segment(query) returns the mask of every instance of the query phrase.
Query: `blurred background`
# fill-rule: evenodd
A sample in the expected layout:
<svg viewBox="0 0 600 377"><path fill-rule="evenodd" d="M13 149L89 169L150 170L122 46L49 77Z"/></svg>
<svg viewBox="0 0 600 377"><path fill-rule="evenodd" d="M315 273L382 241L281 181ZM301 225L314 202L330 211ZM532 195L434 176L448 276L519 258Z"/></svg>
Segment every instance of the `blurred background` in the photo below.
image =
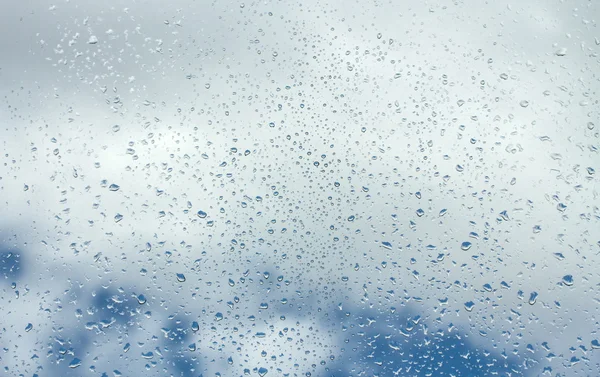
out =
<svg viewBox="0 0 600 377"><path fill-rule="evenodd" d="M600 2L579 0L413 2L405 1L214 2L183 0L33 1L0 4L0 151L0 339L2 376L597 376L600 369L600 271L599 130Z"/></svg>

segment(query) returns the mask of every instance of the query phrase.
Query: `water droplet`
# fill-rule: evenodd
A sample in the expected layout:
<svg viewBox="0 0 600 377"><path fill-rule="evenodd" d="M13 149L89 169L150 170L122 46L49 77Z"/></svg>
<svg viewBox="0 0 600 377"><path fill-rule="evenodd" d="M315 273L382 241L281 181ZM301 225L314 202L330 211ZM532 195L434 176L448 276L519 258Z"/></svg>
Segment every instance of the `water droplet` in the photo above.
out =
<svg viewBox="0 0 600 377"><path fill-rule="evenodd" d="M591 348L594 349L600 349L600 341L599 341L596 339L591 341Z"/></svg>
<svg viewBox="0 0 600 377"><path fill-rule="evenodd" d="M465 310L468 310L466 311L471 312L473 309L475 305L473 301L469 301L464 303Z"/></svg>
<svg viewBox="0 0 600 377"><path fill-rule="evenodd" d="M422 217L425 213L423 209L419 208L416 212L416 213L418 217Z"/></svg>
<svg viewBox="0 0 600 377"><path fill-rule="evenodd" d="M565 56L567 53L567 48L563 47L555 51L555 55L561 57Z"/></svg>
<svg viewBox="0 0 600 377"><path fill-rule="evenodd" d="M130 350L130 343L126 343L123 349L123 352L126 353Z"/></svg>
<svg viewBox="0 0 600 377"><path fill-rule="evenodd" d="M574 280L572 275L568 274L570 275L567 275L563 276L562 280L563 284L567 285L568 286L572 286L574 284Z"/></svg>
<svg viewBox="0 0 600 377"><path fill-rule="evenodd" d="M221 312L217 312L215 315L215 321L221 321L224 317L222 313Z"/></svg>
<svg viewBox="0 0 600 377"><path fill-rule="evenodd" d="M152 359L154 355L153 352L149 351L147 352L142 352L141 355L144 359Z"/></svg>
<svg viewBox="0 0 600 377"><path fill-rule="evenodd" d="M264 310L268 309L268 304L266 303L261 303L259 307L260 309Z"/></svg>
<svg viewBox="0 0 600 377"><path fill-rule="evenodd" d="M507 75L509 74L503 73L501 75L500 73L500 78L504 80L507 80L509 76Z"/></svg>
<svg viewBox="0 0 600 377"><path fill-rule="evenodd" d="M466 251L470 249L472 245L471 242L467 241L466 241L461 244L461 249L464 251Z"/></svg>
<svg viewBox="0 0 600 377"><path fill-rule="evenodd" d="M98 38L96 36L92 35L93 36L90 36L88 40L88 44L97 44L98 42Z"/></svg>
<svg viewBox="0 0 600 377"><path fill-rule="evenodd" d="M346 219L350 222L354 221L355 220L355 216L353 215L350 216Z"/></svg>
<svg viewBox="0 0 600 377"><path fill-rule="evenodd" d="M519 101L521 102L519 103L521 107L525 108L529 106L529 102L526 100L521 100L523 101Z"/></svg>
<svg viewBox="0 0 600 377"><path fill-rule="evenodd" d="M390 242L384 241L383 240L382 245L383 247L389 250L393 249L392 248L392 244Z"/></svg>
<svg viewBox="0 0 600 377"><path fill-rule="evenodd" d="M120 222L123 218L124 216L118 213L114 216L114 222L116 223Z"/></svg>
<svg viewBox="0 0 600 377"><path fill-rule="evenodd" d="M535 292L531 292L530 296L528 301L530 305L534 305L536 302L537 301L538 293L534 291Z"/></svg>
<svg viewBox="0 0 600 377"><path fill-rule="evenodd" d="M185 275L181 273L177 273L176 276L178 282L185 282L186 280Z"/></svg>
<svg viewBox="0 0 600 377"><path fill-rule="evenodd" d="M32 330L33 329L33 325L30 323L29 322L25 328L25 331L28 332Z"/></svg>
<svg viewBox="0 0 600 377"><path fill-rule="evenodd" d="M422 195L420 191L417 191L415 194L415 196L418 198L416 199L421 199Z"/></svg>
<svg viewBox="0 0 600 377"><path fill-rule="evenodd" d="M141 294L136 297L139 304L142 305L146 303L146 299L144 295L142 294Z"/></svg>
<svg viewBox="0 0 600 377"><path fill-rule="evenodd" d="M113 125L112 130L114 132L118 132L120 129L121 128L120 125Z"/></svg>
<svg viewBox="0 0 600 377"><path fill-rule="evenodd" d="M268 370L266 368L262 367L258 369L258 373L260 377L264 377L268 372Z"/></svg>
<svg viewBox="0 0 600 377"><path fill-rule="evenodd" d="M199 326L198 322L194 321L193 320L191 327L192 331L195 332L199 331Z"/></svg>
<svg viewBox="0 0 600 377"><path fill-rule="evenodd" d="M69 364L69 368L73 368L72 369L79 367L81 364L81 360L77 358L74 358Z"/></svg>
<svg viewBox="0 0 600 377"><path fill-rule="evenodd" d="M206 83L205 86L206 89L210 89L211 86L210 83Z"/></svg>
<svg viewBox="0 0 600 377"><path fill-rule="evenodd" d="M461 165L456 165L456 169L458 172L462 172L464 171L464 167Z"/></svg>
<svg viewBox="0 0 600 377"><path fill-rule="evenodd" d="M202 219L206 218L207 217L207 213L201 210L199 212L198 210L197 216Z"/></svg>
<svg viewBox="0 0 600 377"><path fill-rule="evenodd" d="M120 188L120 186L116 184L114 184L114 183L110 185L109 188L110 191L118 191Z"/></svg>

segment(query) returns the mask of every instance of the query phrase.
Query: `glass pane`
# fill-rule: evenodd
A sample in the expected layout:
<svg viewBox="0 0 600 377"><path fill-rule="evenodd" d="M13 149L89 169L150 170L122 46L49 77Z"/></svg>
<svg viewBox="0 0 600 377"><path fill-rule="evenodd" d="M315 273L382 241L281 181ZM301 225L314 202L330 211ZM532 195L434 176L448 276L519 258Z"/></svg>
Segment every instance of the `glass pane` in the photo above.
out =
<svg viewBox="0 0 600 377"><path fill-rule="evenodd" d="M600 2L592 1L331 1L215 2L184 0L33 1L6 1L0 12L1 43L0 180L0 306L0 366L5 376L593 376L600 370L599 303L600 201L598 197Z"/></svg>

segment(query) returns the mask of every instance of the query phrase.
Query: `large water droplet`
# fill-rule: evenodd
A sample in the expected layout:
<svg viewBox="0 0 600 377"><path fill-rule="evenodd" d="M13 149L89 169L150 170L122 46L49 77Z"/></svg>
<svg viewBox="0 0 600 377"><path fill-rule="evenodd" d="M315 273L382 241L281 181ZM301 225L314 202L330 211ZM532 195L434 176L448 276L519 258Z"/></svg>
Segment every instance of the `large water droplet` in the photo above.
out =
<svg viewBox="0 0 600 377"><path fill-rule="evenodd" d="M536 302L537 301L538 293L534 291L535 292L531 292L530 296L528 301L530 305L534 305Z"/></svg>
<svg viewBox="0 0 600 377"><path fill-rule="evenodd" d="M74 358L69 364L69 368L73 368L72 369L79 367L81 364L81 360L77 358Z"/></svg>
<svg viewBox="0 0 600 377"><path fill-rule="evenodd" d="M464 303L464 306L467 311L470 312L472 311L475 305L476 304L472 301L469 301Z"/></svg>

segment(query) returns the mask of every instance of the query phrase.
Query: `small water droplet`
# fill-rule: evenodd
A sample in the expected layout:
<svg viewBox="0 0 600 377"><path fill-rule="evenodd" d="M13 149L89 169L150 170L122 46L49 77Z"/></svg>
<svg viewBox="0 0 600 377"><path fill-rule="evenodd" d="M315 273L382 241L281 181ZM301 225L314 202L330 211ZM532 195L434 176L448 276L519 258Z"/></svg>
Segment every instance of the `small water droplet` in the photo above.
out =
<svg viewBox="0 0 600 377"><path fill-rule="evenodd" d="M466 251L470 249L472 245L471 242L467 241L463 241L461 245L461 249L464 251Z"/></svg>
<svg viewBox="0 0 600 377"><path fill-rule="evenodd" d="M33 329L33 325L30 323L29 322L25 328L25 331L28 332L32 330Z"/></svg>
<svg viewBox="0 0 600 377"><path fill-rule="evenodd" d="M258 369L258 373L260 377L264 377L268 372L268 370L266 368L262 367Z"/></svg>
<svg viewBox="0 0 600 377"><path fill-rule="evenodd" d="M98 42L98 38L96 36L92 35L93 36L90 36L88 40L88 44L97 44Z"/></svg>
<svg viewBox="0 0 600 377"><path fill-rule="evenodd" d="M124 216L118 213L114 216L114 222L116 223L120 222L123 218Z"/></svg>
<svg viewBox="0 0 600 377"><path fill-rule="evenodd" d="M114 183L110 185L109 188L110 191L118 191L120 188L120 186L116 184L114 184Z"/></svg>
<svg viewBox="0 0 600 377"><path fill-rule="evenodd" d="M177 273L176 276L178 282L185 282L186 280L185 275L181 273Z"/></svg>
<svg viewBox="0 0 600 377"><path fill-rule="evenodd" d="M201 210L199 212L198 210L197 216L202 219L206 218L207 217L207 213Z"/></svg>
<svg viewBox="0 0 600 377"><path fill-rule="evenodd" d="M525 108L529 106L529 102L526 100L521 100L523 101L519 101L521 102L519 103L521 107Z"/></svg>
<svg viewBox="0 0 600 377"><path fill-rule="evenodd" d="M215 315L215 321L221 321L224 317L222 313L221 312L217 312Z"/></svg>
<svg viewBox="0 0 600 377"><path fill-rule="evenodd" d="M199 326L198 322L194 321L193 320L191 327L192 331L195 332L199 331Z"/></svg>

